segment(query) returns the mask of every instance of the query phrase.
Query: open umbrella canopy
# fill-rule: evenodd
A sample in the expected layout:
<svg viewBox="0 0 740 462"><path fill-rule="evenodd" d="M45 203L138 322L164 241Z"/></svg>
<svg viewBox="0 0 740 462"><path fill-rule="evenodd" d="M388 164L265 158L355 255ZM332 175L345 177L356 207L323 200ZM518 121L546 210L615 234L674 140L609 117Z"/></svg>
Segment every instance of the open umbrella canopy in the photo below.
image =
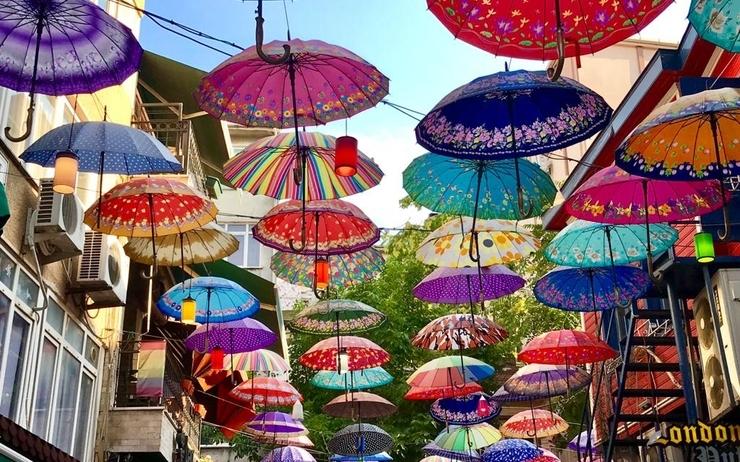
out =
<svg viewBox="0 0 740 462"><path fill-rule="evenodd" d="M454 157L480 159L502 159L545 154L577 143L599 132L609 121L612 111L602 97L580 83L564 77L554 81L550 80L546 72L518 70L501 72L478 78L454 90L442 99L420 122L416 128L417 141L421 146L435 153Z"/></svg>
<svg viewBox="0 0 740 462"><path fill-rule="evenodd" d="M504 439L486 448L482 455L482 462L528 462L537 457L543 454L543 451L530 442L522 439Z"/></svg>
<svg viewBox="0 0 740 462"><path fill-rule="evenodd" d="M492 320L482 316L467 314L453 314L440 317L430 322L415 335L411 341L413 346L433 350L454 350L480 348L498 343L506 339L508 335L505 329Z"/></svg>
<svg viewBox="0 0 740 462"><path fill-rule="evenodd" d="M307 451L301 447L291 446L287 446L285 447L279 447L272 450L265 455L261 460L261 462L316 462L315 458Z"/></svg>
<svg viewBox="0 0 740 462"><path fill-rule="evenodd" d="M394 459L386 452L382 452L380 453L371 455L355 456L344 456L337 454L333 455L329 458L329 462L389 462Z"/></svg>
<svg viewBox="0 0 740 462"><path fill-rule="evenodd" d="M591 375L583 369L575 366L561 366L538 364L529 364L522 367L504 383L503 388L508 392L519 395L525 395L534 399L563 395L577 391L588 386L591 382Z"/></svg>
<svg viewBox="0 0 740 462"><path fill-rule="evenodd" d="M234 388L229 392L229 396L238 401L265 406L291 406L297 401L303 400L301 394L288 382L280 379L269 377L254 377L243 382Z"/></svg>
<svg viewBox="0 0 740 462"><path fill-rule="evenodd" d="M340 455L351 456L362 456L366 454L370 455L387 451L393 446L393 440L391 436L381 428L375 425L363 423L349 425L335 433L327 443L327 449L332 452Z"/></svg>
<svg viewBox="0 0 740 462"><path fill-rule="evenodd" d="M393 377L381 367L374 367L340 374L335 371L318 371L311 380L312 385L322 389L339 390L363 390L370 389L386 385L393 381Z"/></svg>
<svg viewBox="0 0 740 462"><path fill-rule="evenodd" d="M295 39L288 41L273 41L262 46L264 53L274 58L283 55L285 45L290 46L291 58L282 64L268 64L260 57L255 46L250 47L225 61L203 78L195 97L200 107L214 117L241 125L275 128L294 127L296 117L298 126L322 125L331 121L346 118L372 107L388 94L389 80L373 66L349 50L317 40L304 40ZM291 84L291 71L295 76L295 85Z"/></svg>
<svg viewBox="0 0 740 462"><path fill-rule="evenodd" d="M515 161L511 160L491 161L454 158L438 154L428 153L415 158L403 173L403 186L415 203L436 212L454 215L475 216L486 219L519 219L528 214L519 209L517 188L520 186L523 192L523 201L529 209L529 215L540 215L551 206L556 196L557 190L549 175L536 164L525 160ZM519 182L511 172L518 168Z"/></svg>
<svg viewBox="0 0 740 462"><path fill-rule="evenodd" d="M454 462L454 460L446 457L432 455L426 457L420 460L422 461L419 462Z"/></svg>
<svg viewBox="0 0 740 462"><path fill-rule="evenodd" d="M517 357L521 362L556 365L566 365L586 364L603 361L617 357L618 352L591 333L578 330L564 329L547 332L537 336L528 342L519 353Z"/></svg>
<svg viewBox="0 0 740 462"><path fill-rule="evenodd" d="M228 279L207 276L209 277L196 277L177 284L163 294L157 303L157 307L163 314L177 319L181 318L183 302L189 298L194 299L196 304L196 313L195 320L200 323L218 323L239 320L255 314L259 309L260 305L258 300L250 293L240 285Z"/></svg>
<svg viewBox="0 0 740 462"><path fill-rule="evenodd" d="M502 438L501 434L496 428L489 424L485 423L480 423L468 426L451 426L439 433L433 442L438 446L442 448L458 452L468 452L471 450L479 450L494 444Z"/></svg>
<svg viewBox="0 0 740 462"><path fill-rule="evenodd" d="M543 438L557 435L567 431L569 426L561 417L549 410L533 409L519 412L507 420L500 428L502 434L507 437L512 438Z"/></svg>
<svg viewBox="0 0 740 462"><path fill-rule="evenodd" d="M339 365L338 352L345 353L348 357L348 371L354 371L383 365L390 360L390 355L375 343L367 339L354 336L338 336L321 340L299 357L299 361L302 365L311 369L328 371L333 370L338 370Z"/></svg>
<svg viewBox="0 0 740 462"><path fill-rule="evenodd" d="M329 280L331 286L344 287L372 279L379 274L384 265L384 259L379 251L371 247L354 253L327 256L329 267ZM305 287L313 287L315 283L316 256L312 255L303 255L286 252L277 252L272 256L270 268L277 277L293 284Z"/></svg>
<svg viewBox="0 0 740 462"><path fill-rule="evenodd" d="M294 133L280 133L254 142L224 164L224 178L236 188L245 190L256 195L264 195L278 199L301 199L304 188L293 181L294 169L300 166L301 154L305 156L307 161L306 200L334 199L362 192L377 185L383 177L383 173L379 166L362 152L358 151L357 170L355 175L348 177L337 175L334 171L336 138L319 133L299 132L299 142L297 146Z"/></svg>
<svg viewBox="0 0 740 462"><path fill-rule="evenodd" d="M740 35L737 28L740 15L740 4L733 0L721 0L710 2L703 0L692 0L688 17L691 24L703 39L731 52L736 53L740 52Z"/></svg>
<svg viewBox="0 0 740 462"><path fill-rule="evenodd" d="M614 267L585 268L557 267L542 277L534 286L534 294L538 301L546 305L567 311L604 311L619 306L624 306L626 302L639 298L650 288L651 283L648 273L640 268L629 266L612 266Z"/></svg>
<svg viewBox="0 0 740 462"><path fill-rule="evenodd" d="M432 303L459 304L466 304L474 301L491 300L512 294L523 287L527 281L504 265L492 265L480 269L480 276L477 268L437 268L413 288L413 295L420 299Z"/></svg>
<svg viewBox="0 0 740 462"><path fill-rule="evenodd" d="M288 413L273 411L258 414L249 422L244 427L244 431L250 435L280 438L299 436L309 434L308 430L299 422L295 420Z"/></svg>
<svg viewBox="0 0 740 462"><path fill-rule="evenodd" d="M185 345L188 349L203 352L216 348L220 348L226 353L239 353L257 350L272 345L277 339L277 335L260 322L253 319L245 318L233 321L198 326L195 331L186 338Z"/></svg>
<svg viewBox="0 0 740 462"><path fill-rule="evenodd" d="M337 334L357 333L373 329L381 325L385 320L385 315L376 309L361 302L350 300L334 299L320 301L306 308L297 314L290 322L290 327L296 331L317 334Z"/></svg>
<svg viewBox="0 0 740 462"><path fill-rule="evenodd" d="M461 385L449 385L426 387L416 387L412 386L408 392L404 395L404 399L412 401L432 401L445 398L466 396L472 393L477 393L483 391L482 387L478 384L474 382L468 382Z"/></svg>
<svg viewBox="0 0 740 462"><path fill-rule="evenodd" d="M155 238L153 247L151 237L138 237L129 239L124 248L125 253L134 261L147 265L174 266L213 262L220 260L236 252L239 247L239 241L231 234L212 221L201 228L192 229L183 233L172 234ZM154 258L153 249L156 249L156 263Z"/></svg>
<svg viewBox="0 0 740 462"><path fill-rule="evenodd" d="M484 393L470 393L472 394L458 397L437 399L432 405L430 409L430 414L434 419L447 424L456 425L473 425L485 422L498 416L501 411L501 406L488 395ZM481 406L481 400L485 402Z"/></svg>
<svg viewBox="0 0 740 462"><path fill-rule="evenodd" d="M202 390L206 391L232 377L234 383L240 383L254 376L285 377L290 368L286 360L281 356L269 350L260 349L253 351L226 355L223 362L229 369L211 369L210 354L205 354L194 351L193 356L192 374L196 379ZM234 388L232 383L229 389Z"/></svg>
<svg viewBox="0 0 740 462"><path fill-rule="evenodd" d="M471 357L463 356L444 356L430 361L418 368L406 381L411 387L460 387L468 382L477 382L485 379L491 376L495 373L495 369L491 366L481 361Z"/></svg>
<svg viewBox="0 0 740 462"><path fill-rule="evenodd" d="M370 219L356 206L350 203L335 199L336 200L318 200L307 202L304 210L300 200L290 200L276 205L261 219L253 229L254 237L264 245L281 251L320 255L331 255L355 252L369 247L380 239L380 232Z"/></svg>
<svg viewBox="0 0 740 462"><path fill-rule="evenodd" d="M477 263L469 258L470 241L475 230L479 244L477 251L480 261L480 266L485 267L492 265L512 263L526 258L540 248L540 241L536 238L523 226L511 221L497 220L477 220L473 231L473 218L465 217L450 220L429 234L422 242L416 254L417 259L428 265L443 267L476 267Z"/></svg>
<svg viewBox="0 0 740 462"><path fill-rule="evenodd" d="M566 447L571 450L583 452L588 451L598 452L597 441L597 436L596 432L583 431L577 435L571 440L568 443Z"/></svg>
<svg viewBox="0 0 740 462"><path fill-rule="evenodd" d="M333 399L321 408L325 414L335 417L350 419L359 419L362 421L366 419L373 419L386 417L395 413L397 409L395 405L381 396L372 393L362 392L348 392Z"/></svg>
<svg viewBox="0 0 740 462"><path fill-rule="evenodd" d="M561 230L545 249L545 257L554 263L566 266L581 267L605 267L613 265L624 265L637 261L645 260L648 255L647 236L648 232L645 225L615 225L594 223L582 220L576 220ZM667 224L652 224L649 229L652 254L656 256L666 251L674 244L678 237L677 231Z"/></svg>
<svg viewBox="0 0 740 462"><path fill-rule="evenodd" d="M449 460L455 462L477 462L481 460L480 456L476 450L457 451L443 448L438 446L435 442L430 442L423 447L422 449L424 453L430 456L445 460ZM421 460L431 459L427 457Z"/></svg>
<svg viewBox="0 0 740 462"><path fill-rule="evenodd" d="M539 398L521 394L511 393L507 391L503 386L500 386L492 396L492 399L499 403L516 402L522 402L535 400Z"/></svg>

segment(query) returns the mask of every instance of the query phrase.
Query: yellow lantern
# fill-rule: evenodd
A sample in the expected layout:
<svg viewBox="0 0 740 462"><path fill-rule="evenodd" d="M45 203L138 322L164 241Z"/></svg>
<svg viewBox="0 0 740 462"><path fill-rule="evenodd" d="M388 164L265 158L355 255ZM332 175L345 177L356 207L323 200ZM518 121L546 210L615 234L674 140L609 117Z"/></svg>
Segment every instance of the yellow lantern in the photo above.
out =
<svg viewBox="0 0 740 462"><path fill-rule="evenodd" d="M197 307L196 300L190 297L188 297L183 300L181 307L181 322L185 324L195 324L196 316L196 311Z"/></svg>

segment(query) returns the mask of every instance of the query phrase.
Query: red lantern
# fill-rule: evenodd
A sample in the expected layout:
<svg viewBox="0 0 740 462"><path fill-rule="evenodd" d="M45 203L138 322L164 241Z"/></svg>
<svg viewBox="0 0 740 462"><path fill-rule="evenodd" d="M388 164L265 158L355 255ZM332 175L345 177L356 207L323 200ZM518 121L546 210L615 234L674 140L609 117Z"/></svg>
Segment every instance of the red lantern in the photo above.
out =
<svg viewBox="0 0 740 462"><path fill-rule="evenodd" d="M224 360L225 354L223 349L219 347L216 347L210 351L210 355L211 369L214 370L224 370Z"/></svg>
<svg viewBox="0 0 740 462"><path fill-rule="evenodd" d="M358 151L358 141L356 138L349 136L341 136L336 139L335 150L335 163L334 170L337 175L347 177L355 175L357 171Z"/></svg>
<svg viewBox="0 0 740 462"><path fill-rule="evenodd" d="M478 402L476 412L479 417L483 418L489 416L491 412L491 408L489 403L487 399L483 396L481 396Z"/></svg>
<svg viewBox="0 0 740 462"><path fill-rule="evenodd" d="M322 290L328 286L329 282L330 274L329 263L327 259L328 258L320 257L315 260L315 280L316 288Z"/></svg>

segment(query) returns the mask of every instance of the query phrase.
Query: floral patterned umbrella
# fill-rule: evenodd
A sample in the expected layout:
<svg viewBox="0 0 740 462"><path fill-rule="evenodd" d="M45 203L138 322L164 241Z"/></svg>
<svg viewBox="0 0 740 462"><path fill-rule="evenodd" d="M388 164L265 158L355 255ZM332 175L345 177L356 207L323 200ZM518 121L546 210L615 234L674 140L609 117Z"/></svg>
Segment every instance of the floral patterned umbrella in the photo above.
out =
<svg viewBox="0 0 740 462"><path fill-rule="evenodd" d="M371 247L360 251L347 254L333 255L327 257L329 268L329 276L330 284L339 287L344 287L372 279L379 274L384 265L384 259L379 251ZM296 285L312 288L315 282L316 257L311 255L303 255L285 252L277 252L272 256L270 268L277 277Z"/></svg>
<svg viewBox="0 0 740 462"><path fill-rule="evenodd" d="M194 332L185 339L185 346L191 350L202 352L215 348L220 348L226 353L241 353L268 347L277 340L277 335L266 326L257 320L247 318L209 325L204 324L197 327Z"/></svg>
<svg viewBox="0 0 740 462"><path fill-rule="evenodd" d="M374 367L340 374L335 371L318 371L311 380L311 384L319 388L333 390L364 390L378 387L386 385L393 381L393 377L381 367Z"/></svg>
<svg viewBox="0 0 740 462"><path fill-rule="evenodd" d="M340 418L365 420L386 417L395 413L397 409L395 405L381 396L372 393L362 392L348 392L333 399L321 408L325 414Z"/></svg>
<svg viewBox="0 0 740 462"><path fill-rule="evenodd" d="M530 442L522 439L504 439L486 448L482 455L482 462L528 462L537 457L543 454L543 451Z"/></svg>
<svg viewBox="0 0 740 462"><path fill-rule="evenodd" d="M367 339L353 336L340 336L321 340L299 357L299 362L305 367L316 370L339 370L338 353L348 355L348 371L354 371L383 365L390 360L390 355L375 343Z"/></svg>
<svg viewBox="0 0 740 462"><path fill-rule="evenodd" d="M519 412L507 420L500 428L502 434L509 438L544 438L557 435L567 431L569 426L561 417L551 411L538 409L532 409Z"/></svg>
<svg viewBox="0 0 740 462"><path fill-rule="evenodd" d="M295 402L303 399L300 393L291 384L286 381L270 377L254 377L238 385L229 392L229 396L238 401L265 406L292 406Z"/></svg>
<svg viewBox="0 0 740 462"><path fill-rule="evenodd" d="M294 446L288 446L284 447L279 447L272 450L261 459L261 462L316 462L315 458L307 451L302 448Z"/></svg>
<svg viewBox="0 0 740 462"><path fill-rule="evenodd" d="M461 387L468 382L477 382L485 379L491 376L495 373L495 369L491 366L477 359L461 355L459 356L447 356L434 359L426 363L417 369L406 381L411 387Z"/></svg>
<svg viewBox="0 0 740 462"><path fill-rule="evenodd" d="M414 287L413 293L416 298L432 303L457 304L466 304L475 301L492 300L512 294L523 287L527 281L504 265L492 265L480 269L474 268L437 268Z"/></svg>
<svg viewBox="0 0 740 462"><path fill-rule="evenodd" d="M502 436L501 432L491 425L486 423L479 423L474 425L464 426L451 426L439 433L433 442L439 447L445 449L463 453L477 454L477 450L487 447L501 440Z"/></svg>
<svg viewBox="0 0 740 462"><path fill-rule="evenodd" d="M437 458L439 458L434 460L449 460L452 462L479 462L481 459L478 451L472 450L467 450L463 452L451 450L439 447L436 443L430 442L421 449L425 452L424 453ZM431 459L427 457L421 460Z"/></svg>
<svg viewBox="0 0 740 462"><path fill-rule="evenodd" d="M468 382L462 385L439 386L427 387L413 387L404 395L404 399L412 401L431 401L444 398L465 396L474 393L482 392L482 387L478 384L474 382Z"/></svg>
<svg viewBox="0 0 740 462"><path fill-rule="evenodd" d="M517 356L519 360L528 363L559 365L567 365L586 364L603 361L617 357L618 352L592 334L584 331L564 329L547 332L537 336L528 342L522 349Z"/></svg>
<svg viewBox="0 0 740 462"><path fill-rule="evenodd" d="M327 443L327 448L333 453L349 456L362 456L366 454L376 454L380 452L388 451L393 446L393 440L391 436L381 428L375 425L364 423L352 424L336 432Z"/></svg>
<svg viewBox="0 0 740 462"><path fill-rule="evenodd" d="M411 342L416 347L434 350L455 350L480 348L498 343L506 339L508 335L505 329L493 321L483 316L468 314L453 314L440 317L432 321L419 331L413 338Z"/></svg>
<svg viewBox="0 0 740 462"><path fill-rule="evenodd" d="M525 395L533 399L546 398L568 394L587 387L591 382L591 375L584 370L575 366L561 366L538 364L529 364L522 367L504 383L503 388L508 392L517 395Z"/></svg>
<svg viewBox="0 0 740 462"><path fill-rule="evenodd" d="M207 324L234 321L248 317L256 313L260 306L259 301L250 293L240 285L228 279L217 277L196 277L177 284L171 288L161 296L157 303L157 307L163 314L177 319L181 318L183 302L189 298L194 299L196 303L196 322Z"/></svg>
<svg viewBox="0 0 740 462"><path fill-rule="evenodd" d="M361 302L350 300L332 299L320 301L304 309L293 318L290 323L291 328L297 331L315 334L331 334L335 335L361 332L373 329L381 325L385 320L385 315L376 309Z"/></svg>
<svg viewBox="0 0 740 462"><path fill-rule="evenodd" d="M244 427L244 431L250 435L260 437L283 438L308 435L309 431L299 422L295 420L288 413L273 411L257 414L252 421L248 422Z"/></svg>
<svg viewBox="0 0 740 462"><path fill-rule="evenodd" d="M688 15L690 23L703 39L731 52L736 53L740 52L740 34L737 29L740 19L740 4L734 0L692 0Z"/></svg>
<svg viewBox="0 0 740 462"><path fill-rule="evenodd" d="M498 416L501 411L501 406L488 395L484 393L473 393L464 396L448 398L442 398L435 401L430 408L430 414L436 420L452 425L472 425L482 423L490 420ZM481 407L481 399L486 403Z"/></svg>

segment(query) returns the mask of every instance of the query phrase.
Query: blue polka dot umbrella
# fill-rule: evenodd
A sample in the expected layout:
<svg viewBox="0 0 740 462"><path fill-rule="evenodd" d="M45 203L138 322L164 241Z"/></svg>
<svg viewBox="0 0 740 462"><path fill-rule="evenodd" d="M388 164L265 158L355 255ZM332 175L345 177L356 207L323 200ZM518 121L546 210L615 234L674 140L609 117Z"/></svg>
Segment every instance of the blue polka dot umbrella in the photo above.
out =
<svg viewBox="0 0 740 462"><path fill-rule="evenodd" d="M482 462L527 462L542 455L543 451L537 448L535 445L528 441L520 439L504 439L490 446L482 453Z"/></svg>

